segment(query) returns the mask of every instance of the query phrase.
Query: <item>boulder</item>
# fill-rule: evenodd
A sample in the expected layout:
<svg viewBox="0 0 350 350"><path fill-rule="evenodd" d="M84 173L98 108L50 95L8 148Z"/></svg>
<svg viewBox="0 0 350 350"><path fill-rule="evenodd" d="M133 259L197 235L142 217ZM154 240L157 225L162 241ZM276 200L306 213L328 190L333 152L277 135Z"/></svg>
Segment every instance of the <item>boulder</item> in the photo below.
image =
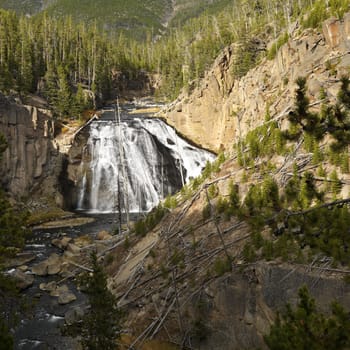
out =
<svg viewBox="0 0 350 350"><path fill-rule="evenodd" d="M98 255L102 253L107 249L108 245L107 246L104 242L100 242L96 241L95 246L95 247L96 252Z"/></svg>
<svg viewBox="0 0 350 350"><path fill-rule="evenodd" d="M30 274L27 274L20 270L16 269L14 273L13 274L14 279L15 277L16 282L16 286L21 290L27 289L29 287L33 285L34 280L34 276Z"/></svg>
<svg viewBox="0 0 350 350"><path fill-rule="evenodd" d="M54 253L55 254L51 254L49 258L36 265L32 267L32 273L39 276L54 275L60 272L61 270L61 257Z"/></svg>
<svg viewBox="0 0 350 350"><path fill-rule="evenodd" d="M80 307L75 307L77 308L70 309L66 312L64 318L65 318L65 322L67 325L71 325L76 322L82 319L82 318L84 314L84 310Z"/></svg>
<svg viewBox="0 0 350 350"><path fill-rule="evenodd" d="M46 276L48 273L48 267L46 261L43 261L33 266L32 269L31 268L33 274L40 276Z"/></svg>
<svg viewBox="0 0 350 350"><path fill-rule="evenodd" d="M58 287L57 287L50 292L50 295L54 297L60 297L58 296L69 291L69 289L67 285L63 285Z"/></svg>
<svg viewBox="0 0 350 350"><path fill-rule="evenodd" d="M66 250L63 255L63 259L67 259L70 260L74 258L75 256L76 258L76 254L75 254L70 251Z"/></svg>
<svg viewBox="0 0 350 350"><path fill-rule="evenodd" d="M53 275L58 274L61 270L61 266L59 265L48 265L48 271L47 269L48 275Z"/></svg>
<svg viewBox="0 0 350 350"><path fill-rule="evenodd" d="M72 240L72 238L70 237L65 236L67 237L63 237L61 241L61 247L64 249L66 249L68 245Z"/></svg>
<svg viewBox="0 0 350 350"><path fill-rule="evenodd" d="M58 302L60 305L64 305L72 302L76 300L77 299L75 295L70 291L65 291L67 292L62 292L58 297Z"/></svg>
<svg viewBox="0 0 350 350"><path fill-rule="evenodd" d="M18 271L19 270L23 272L27 271L28 270L28 266L26 265L22 265L18 267Z"/></svg>
<svg viewBox="0 0 350 350"><path fill-rule="evenodd" d="M42 283L39 285L39 289L43 291L46 291L51 292L55 290L56 290L57 286L56 282L54 281L53 281L46 283Z"/></svg>
<svg viewBox="0 0 350 350"><path fill-rule="evenodd" d="M51 240L51 244L56 247L61 248L61 240L57 238Z"/></svg>
<svg viewBox="0 0 350 350"><path fill-rule="evenodd" d="M54 253L50 255L50 257L46 260L47 266L47 271L48 275L52 275L57 274L60 272L61 268L61 264L62 260L60 256Z"/></svg>
<svg viewBox="0 0 350 350"><path fill-rule="evenodd" d="M61 239L54 239L51 241L52 245L53 245L61 249L66 249L68 245L72 240L72 238L68 237L64 237Z"/></svg>
<svg viewBox="0 0 350 350"><path fill-rule="evenodd" d="M61 267L60 276L65 277L63 278L68 277L72 275L73 267L74 269L73 265L68 262L64 261L61 265Z"/></svg>
<svg viewBox="0 0 350 350"><path fill-rule="evenodd" d="M75 239L74 242L75 245L81 248L88 246L92 244L92 238L88 235L84 235Z"/></svg>
<svg viewBox="0 0 350 350"><path fill-rule="evenodd" d="M49 258L32 267L32 273L33 273L40 276L53 275L59 273L61 269L61 261L62 259L58 255L54 253L55 254L51 254Z"/></svg>
<svg viewBox="0 0 350 350"><path fill-rule="evenodd" d="M64 305L76 300L76 296L70 291L67 285L64 285L57 287L57 285L53 284L49 286L49 284L45 285L47 286L43 286L48 289L47 290L52 287L52 289L50 293L50 295L54 297L58 297L58 302L60 305Z"/></svg>
<svg viewBox="0 0 350 350"><path fill-rule="evenodd" d="M80 252L80 247L79 247L76 245L72 243L69 243L67 247L67 251L72 253L75 254L79 254Z"/></svg>
<svg viewBox="0 0 350 350"><path fill-rule="evenodd" d="M102 231L100 231L97 235L96 239L99 240L108 240L112 238L112 235L108 232L104 230Z"/></svg>
<svg viewBox="0 0 350 350"><path fill-rule="evenodd" d="M36 256L35 254L31 253L21 253L17 255L12 259L10 259L3 265L7 268L16 267L27 264L32 261L35 260Z"/></svg>

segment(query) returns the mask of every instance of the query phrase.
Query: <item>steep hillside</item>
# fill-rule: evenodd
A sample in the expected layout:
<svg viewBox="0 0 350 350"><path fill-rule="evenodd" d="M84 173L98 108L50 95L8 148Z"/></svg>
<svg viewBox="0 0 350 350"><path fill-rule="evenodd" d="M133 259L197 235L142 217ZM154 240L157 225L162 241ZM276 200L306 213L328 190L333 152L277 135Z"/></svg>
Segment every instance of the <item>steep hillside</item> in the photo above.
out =
<svg viewBox="0 0 350 350"><path fill-rule="evenodd" d="M159 32L163 27L163 23L168 13L172 11L170 0L150 0L141 2L136 0L126 1L120 0L116 1L104 0L73 1L67 0L58 0L47 8L47 12L51 15L55 16L70 15L77 21L83 21L92 25L95 21L101 26L108 31L115 32L115 30L123 30L127 33L131 33L131 36L142 36L146 30L153 28L155 34Z"/></svg>
<svg viewBox="0 0 350 350"><path fill-rule="evenodd" d="M172 11L172 5L171 0L163 0L133 1L89 0L77 0L73 1L69 0L34 0L36 1L20 0L11 1L5 0L0 0L0 7L10 10L13 10L20 14L28 14L32 15L40 13L45 10L48 14L56 17L71 16L76 21L92 25L96 22L99 27L113 33L117 31L123 31L131 36L140 38L145 34L145 30L153 30L155 35L163 28L163 24L167 17Z"/></svg>
<svg viewBox="0 0 350 350"><path fill-rule="evenodd" d="M211 13L216 13L231 2L227 0L222 0L214 2L207 0L192 1L172 0L125 1L95 0L74 0L76 1L66 0L0 0L0 7L9 10L15 11L19 14L34 15L38 14L45 10L48 14L56 17L61 16L72 16L75 21L82 21L91 25L95 22L102 28L112 33L121 31L134 38L144 38L146 31L152 31L153 35L164 33L165 29L169 24L173 27L182 25L185 21L197 17L204 12Z"/></svg>
<svg viewBox="0 0 350 350"><path fill-rule="evenodd" d="M274 60L264 59L260 65L250 71L241 79L235 79L232 72L239 59L240 47L236 45L229 47L224 51L193 93L181 95L165 112L167 120L181 132L191 138L199 144L216 151L223 148L228 150L239 137L243 136L254 126L261 124L263 120L261 116L268 112L273 119L283 112L287 115L292 103L291 98L295 89L295 80L300 76L307 77L312 101L316 101L321 87L329 91L329 98L334 100L338 85L334 83L341 75L348 73L348 45L347 41L349 16L346 16L343 24L331 19L324 27L322 32L315 30L301 31L297 22L289 28L292 39L282 46Z"/></svg>
<svg viewBox="0 0 350 350"><path fill-rule="evenodd" d="M348 253L350 225L349 201L350 179L349 162L350 94L348 77L350 64L349 47L350 14L342 21L331 19L325 23L322 32L315 30L298 30L296 24L291 29L291 38L271 61L265 60L240 80L233 80L230 74L235 47L227 48L194 94L180 97L169 110L168 117L182 132L214 150L225 146L226 155L221 154L216 163L207 166L201 177L195 179L176 196L168 199L145 219L135 224L135 233L125 237L124 245L119 244L113 254L114 260L106 264L110 275L110 285L127 315L126 328L134 340L133 346L138 347L147 339L155 338L178 344L179 348L210 349L241 349L266 348L263 337L268 331L277 311L281 311L286 302L295 303L298 289L306 284L323 310L329 312L327 305L336 298L348 311L350 307L350 286L348 280L350 258Z"/></svg>
<svg viewBox="0 0 350 350"><path fill-rule="evenodd" d="M187 0L173 0L174 6L174 13L171 19L170 26L175 27L180 26L190 19L197 17L204 12L208 14L216 14L233 2L230 0L219 0L215 1L211 0L200 0L202 1L194 0L191 1Z"/></svg>
<svg viewBox="0 0 350 350"><path fill-rule="evenodd" d="M0 0L0 7L8 10L12 10L15 11L20 14L25 14L32 15L37 13L43 10L50 0Z"/></svg>

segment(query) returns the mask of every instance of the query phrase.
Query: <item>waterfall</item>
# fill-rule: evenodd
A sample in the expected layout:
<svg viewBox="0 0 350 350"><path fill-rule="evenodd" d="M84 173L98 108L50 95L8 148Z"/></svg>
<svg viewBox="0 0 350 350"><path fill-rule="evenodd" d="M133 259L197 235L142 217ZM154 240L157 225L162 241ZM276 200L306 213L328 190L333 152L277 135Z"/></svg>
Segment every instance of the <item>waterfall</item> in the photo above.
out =
<svg viewBox="0 0 350 350"><path fill-rule="evenodd" d="M159 119L153 118L129 118L120 123L110 120L93 121L90 125L89 137L82 157L81 172L78 187L77 209L99 212L111 212L116 211L118 202L118 190L122 198L128 197L129 212L149 211L165 197L180 189L182 185L181 176L187 182L193 177L198 176L208 160L213 161L214 155L191 145L176 134L175 130ZM122 212L126 206L123 201L120 205ZM123 156L121 159L119 147L122 147ZM122 159L125 164L120 164Z"/></svg>

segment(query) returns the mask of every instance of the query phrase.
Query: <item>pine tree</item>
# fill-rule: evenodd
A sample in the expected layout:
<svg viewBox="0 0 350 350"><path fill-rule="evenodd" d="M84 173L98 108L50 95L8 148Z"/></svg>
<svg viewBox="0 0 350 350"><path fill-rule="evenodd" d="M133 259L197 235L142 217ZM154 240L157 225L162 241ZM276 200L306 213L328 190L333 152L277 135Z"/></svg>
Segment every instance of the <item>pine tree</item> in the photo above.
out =
<svg viewBox="0 0 350 350"><path fill-rule="evenodd" d="M288 118L292 125L296 128L295 133L287 135L292 139L295 139L299 137L303 131L312 134L316 140L320 140L324 135L324 126L320 122L318 114L309 111L309 100L306 94L307 89L306 80L304 77L299 77L296 81L298 87L296 91L295 102L295 106L294 110L290 113Z"/></svg>
<svg viewBox="0 0 350 350"><path fill-rule="evenodd" d="M337 303L332 303L332 314L328 317L317 310L315 301L310 295L306 287L302 287L299 291L299 304L293 309L289 304L282 316L278 315L276 321L272 326L269 334L265 336L265 341L269 349L274 350L319 350L323 349L334 350L348 349L350 345L350 320L348 312L345 311L342 306Z"/></svg>
<svg viewBox="0 0 350 350"><path fill-rule="evenodd" d="M72 113L71 109L73 104L72 103L72 97L70 88L67 77L67 74L65 70L62 66L58 66L58 83L57 100L54 107L60 118L66 117L70 115Z"/></svg>
<svg viewBox="0 0 350 350"><path fill-rule="evenodd" d="M91 275L87 277L87 291L90 307L90 308L84 316L83 318L81 332L82 342L84 349L95 350L103 349L108 350L117 349L116 340L119 336L119 329L120 313L117 308L115 296L107 289L107 277L101 266L98 264L96 253L91 254L92 267L93 271Z"/></svg>
<svg viewBox="0 0 350 350"><path fill-rule="evenodd" d="M72 114L75 116L81 117L81 115L85 108L87 108L87 103L82 86L79 82L77 89L77 91L74 98L74 105L72 110Z"/></svg>

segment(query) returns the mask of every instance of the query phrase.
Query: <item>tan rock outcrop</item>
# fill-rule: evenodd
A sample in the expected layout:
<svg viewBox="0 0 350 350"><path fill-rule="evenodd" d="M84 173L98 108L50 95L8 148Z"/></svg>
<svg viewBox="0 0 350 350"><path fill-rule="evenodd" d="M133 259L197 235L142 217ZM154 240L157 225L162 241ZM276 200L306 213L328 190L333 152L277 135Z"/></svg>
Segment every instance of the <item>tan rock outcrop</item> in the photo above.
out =
<svg viewBox="0 0 350 350"><path fill-rule="evenodd" d="M343 21L332 19L325 21L322 34L310 29L300 33L298 26L294 24L291 38L278 52L275 58L270 61L265 59L255 68L249 71L243 78L234 80L233 75L233 68L239 57L239 48L233 46L226 49L218 58L199 86L189 95L184 93L164 111L167 121L183 134L198 144L217 152L221 148L230 149L238 138L245 135L249 130L261 124L267 111L273 117L293 106L292 98L295 88L295 80L301 76L307 77L311 92L311 102L317 100L321 87L327 88L334 86L334 94L327 96L334 99L339 88L333 81L349 71L350 61L347 53L350 47L350 14L346 14ZM330 65L336 67L329 70Z"/></svg>
<svg viewBox="0 0 350 350"><path fill-rule="evenodd" d="M340 25L339 21L335 18L332 18L328 20L323 24L323 33L324 33L327 44L332 48L333 48L337 47L340 43L341 37Z"/></svg>

